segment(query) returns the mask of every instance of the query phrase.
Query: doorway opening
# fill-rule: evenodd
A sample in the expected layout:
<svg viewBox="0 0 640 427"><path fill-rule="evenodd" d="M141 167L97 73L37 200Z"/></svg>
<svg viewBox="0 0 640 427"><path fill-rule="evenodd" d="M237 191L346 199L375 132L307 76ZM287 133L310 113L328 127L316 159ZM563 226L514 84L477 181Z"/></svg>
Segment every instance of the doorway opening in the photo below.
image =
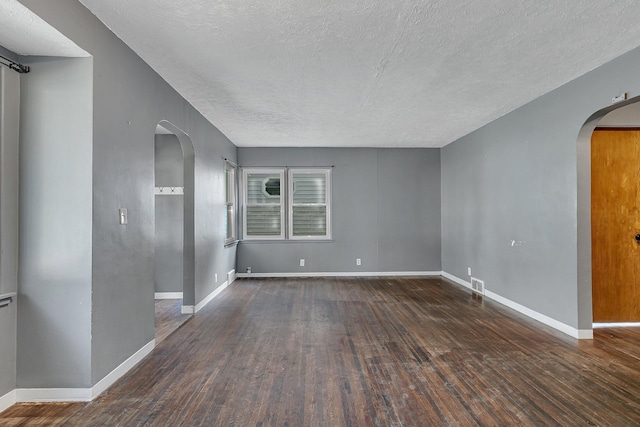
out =
<svg viewBox="0 0 640 427"><path fill-rule="evenodd" d="M580 329L608 326L640 325L640 310L637 314L637 320L630 322L628 297L620 298L624 286L627 296L634 294L640 304L640 282L636 291L628 287L635 287L635 279L621 279L626 275L633 277L636 269L634 265L624 265L622 257L634 261L633 252L640 254L640 244L635 239L635 233L626 236L637 227L640 233L640 216L635 220L636 211L640 214L639 194L622 194L622 190L635 193L640 191L640 169L634 165L640 163L640 96L610 106L595 113L585 122L578 136L577 155L578 189L577 196L578 243L577 247L578 269L578 319ZM625 221L613 220L612 214L619 214ZM626 272L613 269L626 268ZM626 166L627 170L615 170ZM632 148L637 144L639 149Z"/></svg>
<svg viewBox="0 0 640 427"><path fill-rule="evenodd" d="M155 186L154 193L155 205L154 209L155 217L154 294L155 301L156 327L155 335L156 343L160 342L192 317L194 302L194 218L193 214L194 186L194 153L192 143L188 135L168 122L162 121L157 125L154 137L155 163Z"/></svg>

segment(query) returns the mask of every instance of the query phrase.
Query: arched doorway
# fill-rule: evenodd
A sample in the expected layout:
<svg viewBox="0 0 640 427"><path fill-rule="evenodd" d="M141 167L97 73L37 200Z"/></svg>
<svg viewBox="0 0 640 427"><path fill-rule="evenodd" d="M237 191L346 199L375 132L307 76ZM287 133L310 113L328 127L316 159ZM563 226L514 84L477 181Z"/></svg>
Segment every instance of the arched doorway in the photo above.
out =
<svg viewBox="0 0 640 427"><path fill-rule="evenodd" d="M584 124L578 135L577 148L577 232L578 300L578 315L579 329L590 329L593 325L593 301L592 228L592 202L591 195L592 173L592 159L591 142L593 133L601 123L611 125L607 120L602 121L609 113L628 108L640 108L640 96L604 108L594 113ZM634 126L640 126L640 120ZM631 122L625 125L630 126Z"/></svg>
<svg viewBox="0 0 640 427"><path fill-rule="evenodd" d="M192 141L187 134L167 121L161 121L157 126L154 137L155 151L155 242L154 273L156 308L156 341L161 341L189 318L194 313L195 290L194 271L195 267L194 210L194 153Z"/></svg>

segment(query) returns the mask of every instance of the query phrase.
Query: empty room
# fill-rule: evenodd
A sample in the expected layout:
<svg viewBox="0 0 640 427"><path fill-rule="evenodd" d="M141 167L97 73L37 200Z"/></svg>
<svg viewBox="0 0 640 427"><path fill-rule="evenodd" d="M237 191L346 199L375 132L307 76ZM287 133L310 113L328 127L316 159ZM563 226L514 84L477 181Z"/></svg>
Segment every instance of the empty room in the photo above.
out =
<svg viewBox="0 0 640 427"><path fill-rule="evenodd" d="M4 0L0 6L0 425L157 426L381 426L640 425L640 278L635 277L640 248L640 4L631 0L519 2L507 1L332 1Z"/></svg>

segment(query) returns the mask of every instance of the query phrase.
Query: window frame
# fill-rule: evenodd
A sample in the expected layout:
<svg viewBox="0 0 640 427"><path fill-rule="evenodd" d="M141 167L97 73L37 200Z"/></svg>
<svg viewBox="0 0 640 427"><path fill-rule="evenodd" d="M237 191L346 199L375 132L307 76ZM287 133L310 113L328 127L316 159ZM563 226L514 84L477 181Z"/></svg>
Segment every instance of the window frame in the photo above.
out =
<svg viewBox="0 0 640 427"><path fill-rule="evenodd" d="M311 241L332 241L332 167L265 167L255 166L251 167L241 168L241 181L239 187L242 194L241 198L242 204L242 240L250 242L263 241L292 241L296 242ZM281 231L280 235L262 236L253 236L247 235L247 215L248 207L262 205L260 204L248 204L248 178L249 174L267 174L280 175L280 211ZM326 206L326 234L321 236L316 235L304 236L293 236L293 206ZM293 204L293 175L298 174L306 174L324 173L325 177L325 204Z"/></svg>
<svg viewBox="0 0 640 427"><path fill-rule="evenodd" d="M238 242L237 221L237 166L228 161L225 160L224 170L225 174L225 223L226 227L225 234L225 246L230 246ZM232 211L229 215L229 207L232 207ZM231 220L231 227L229 227L229 220ZM231 230L231 235L229 235L229 230Z"/></svg>
<svg viewBox="0 0 640 427"><path fill-rule="evenodd" d="M287 219L288 231L288 240L300 241L319 240L332 240L331 219L331 168L301 168L287 168L287 203L288 215ZM293 211L295 206L325 206L326 231L325 235L315 235L293 236ZM304 175L307 174L325 174L325 203L294 203L294 175Z"/></svg>
<svg viewBox="0 0 640 427"><path fill-rule="evenodd" d="M286 229L287 227L285 214L286 194L283 194L283 188L286 188L286 176L284 168L264 168L255 167L251 168L242 168L242 200L243 204L242 213L242 230L243 240L253 241L258 240L272 240L277 241L286 240ZM267 204L248 204L248 176L251 174L270 174L279 175L280 179L280 221L281 227L279 235L251 236L247 234L247 216L248 208L254 206L264 206ZM275 206L275 204L270 205Z"/></svg>

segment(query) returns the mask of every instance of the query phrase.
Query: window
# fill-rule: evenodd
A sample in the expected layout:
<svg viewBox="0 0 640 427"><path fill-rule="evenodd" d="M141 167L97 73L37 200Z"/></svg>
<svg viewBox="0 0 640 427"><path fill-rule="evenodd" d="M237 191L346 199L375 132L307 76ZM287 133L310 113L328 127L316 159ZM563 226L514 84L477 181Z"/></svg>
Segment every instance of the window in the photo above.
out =
<svg viewBox="0 0 640 427"><path fill-rule="evenodd" d="M303 170L289 169L289 196L288 215L290 227L289 239L313 239L330 237L329 195L329 181L330 177L329 170Z"/></svg>
<svg viewBox="0 0 640 427"><path fill-rule="evenodd" d="M254 240L319 240L331 238L330 193L330 169L324 168L305 169L299 168L279 169L243 169L243 200L244 204L243 219L244 239Z"/></svg>
<svg viewBox="0 0 640 427"><path fill-rule="evenodd" d="M244 196L244 207L243 211L244 233L244 239L283 239L285 235L284 224L284 206L282 202L281 185L284 180L284 169L272 170L266 169L262 170L243 170Z"/></svg>
<svg viewBox="0 0 640 427"><path fill-rule="evenodd" d="M226 234L225 245L230 245L237 241L236 212L236 167L229 162L225 162L225 180L226 216Z"/></svg>

